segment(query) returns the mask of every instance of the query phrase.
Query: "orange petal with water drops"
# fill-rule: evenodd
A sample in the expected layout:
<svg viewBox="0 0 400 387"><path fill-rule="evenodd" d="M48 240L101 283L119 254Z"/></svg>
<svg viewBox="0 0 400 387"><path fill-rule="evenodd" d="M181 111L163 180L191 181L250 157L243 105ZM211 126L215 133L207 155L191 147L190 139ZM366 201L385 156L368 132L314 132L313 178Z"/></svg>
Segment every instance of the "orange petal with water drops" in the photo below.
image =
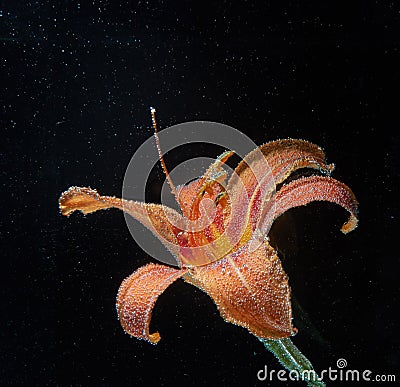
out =
<svg viewBox="0 0 400 387"><path fill-rule="evenodd" d="M308 168L319 169L323 172L330 173L335 166L326 164L325 155L322 149L316 145L305 140L289 139L283 139L269 142L250 152L238 165L228 184L228 192L237 182L237 178L241 179L250 197L252 196L256 187L260 181L267 173L271 178L276 186L281 183L294 171L301 168Z"/></svg>
<svg viewBox="0 0 400 387"><path fill-rule="evenodd" d="M140 268L124 280L119 288L116 305L120 322L125 332L137 338L146 340L155 345L160 339L159 332L149 333L149 327L153 308L158 298L170 284L187 272L185 269L179 270L163 265L153 264L149 264Z"/></svg>
<svg viewBox="0 0 400 387"><path fill-rule="evenodd" d="M306 205L311 202L316 201L328 201L339 205L346 209L350 214L348 221L342 226L341 231L346 234L356 228L358 221L357 217L358 209L358 203L351 189L346 185L330 177L316 176L311 176L295 180L284 186L275 194L272 200L265 205L259 219L259 228L263 234L268 230L274 220L282 214L291 208Z"/></svg>
<svg viewBox="0 0 400 387"><path fill-rule="evenodd" d="M140 222L157 236L161 241L172 253L175 257L179 257L179 248L176 236L181 230L185 229L185 221L183 217L173 209L165 206L154 204L149 204L107 196L100 196L96 190L90 188L73 186L61 194L59 201L59 206L62 214L68 216L73 212L78 210L85 214L89 214L98 210L112 208L117 208L124 211Z"/></svg>
<svg viewBox="0 0 400 387"><path fill-rule="evenodd" d="M292 325L292 313L290 301L290 291L288 280L275 251L265 240L255 251L251 251L249 245L244 246L234 253L207 265L191 268L183 278L187 281L198 287L209 295L218 307L221 315L226 321L246 328L259 338L266 338L277 339L290 336L297 331Z"/></svg>
<svg viewBox="0 0 400 387"><path fill-rule="evenodd" d="M248 242L256 228L257 220L264 205L275 192L276 185L280 184L294 171L301 168L309 168L318 169L325 173L330 173L334 165L326 165L325 156L321 148L314 144L303 140L285 139L267 143L249 153L236 168L228 183L228 190L231 206L230 216L225 221L243 225L239 229L241 234L238 246L241 246ZM234 240L238 239L239 235L234 235ZM235 229L228 234L235 234Z"/></svg>

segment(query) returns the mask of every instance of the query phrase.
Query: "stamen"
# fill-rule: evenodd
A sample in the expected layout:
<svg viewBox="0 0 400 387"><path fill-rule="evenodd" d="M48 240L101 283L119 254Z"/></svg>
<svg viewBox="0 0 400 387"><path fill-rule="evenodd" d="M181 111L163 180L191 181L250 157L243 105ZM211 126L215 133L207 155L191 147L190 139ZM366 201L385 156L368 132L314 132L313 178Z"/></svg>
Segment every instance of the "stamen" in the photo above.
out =
<svg viewBox="0 0 400 387"><path fill-rule="evenodd" d="M154 129L154 134L156 142L156 144L162 168L172 192L178 202L178 194L167 169L163 154L161 149L160 142L158 134L158 130L155 113L156 113L156 109L154 107L150 107L151 116L152 120L152 124Z"/></svg>

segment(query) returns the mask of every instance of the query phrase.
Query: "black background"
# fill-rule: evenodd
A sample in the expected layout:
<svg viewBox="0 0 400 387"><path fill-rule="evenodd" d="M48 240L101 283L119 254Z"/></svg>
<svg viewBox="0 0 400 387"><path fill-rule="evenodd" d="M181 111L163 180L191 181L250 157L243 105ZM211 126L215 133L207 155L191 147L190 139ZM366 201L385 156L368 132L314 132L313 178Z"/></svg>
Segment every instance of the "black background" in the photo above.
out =
<svg viewBox="0 0 400 387"><path fill-rule="evenodd" d="M68 219L59 216L57 199L70 185L90 186L107 195L120 195L125 169L136 148L151 135L149 105L157 106L160 128L191 120L208 120L229 124L251 137L258 144L284 137L304 138L323 147L336 168L333 176L350 186L360 202L360 226L346 237L338 229L347 216L343 209L324 202L292 210L278 220L271 231L272 243L278 248L295 297L294 322L300 331L293 340L319 370L335 366L337 358L344 357L350 369L370 369L375 374L396 374L399 380L398 291L399 256L398 251L399 122L398 118L400 9L396 2L384 1L320 2L234 2L66 1L0 1L1 93L2 258L1 315L1 380L6 383L49 385L197 385L262 386L255 374L266 365L277 370L282 368L254 337L243 329L224 322L208 296L178 280L160 298L154 310L151 329L160 331L162 338L157 347L125 336L115 315L115 296L122 280L140 266L154 260L141 251L128 233L122 213L111 210L86 217L77 214ZM155 193L164 179L160 167L153 182ZM166 162L173 166L185 153L167 155ZM191 146L186 157L202 151Z"/></svg>

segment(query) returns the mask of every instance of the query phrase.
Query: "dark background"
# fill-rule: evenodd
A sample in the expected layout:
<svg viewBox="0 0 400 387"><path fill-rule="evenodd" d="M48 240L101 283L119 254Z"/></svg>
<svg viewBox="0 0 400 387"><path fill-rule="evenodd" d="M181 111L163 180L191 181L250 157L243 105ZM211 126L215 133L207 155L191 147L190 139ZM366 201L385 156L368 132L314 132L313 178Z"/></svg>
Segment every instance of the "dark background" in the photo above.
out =
<svg viewBox="0 0 400 387"><path fill-rule="evenodd" d="M347 216L343 209L323 202L292 210L277 221L271 232L272 243L278 248L294 294L294 322L300 331L293 340L319 370L335 366L337 358L344 357L350 369L370 369L376 374L396 374L399 381L399 270L398 239L399 137L398 132L400 8L396 1L302 2L234 2L66 1L0 1L1 93L2 258L0 379L4 384L69 385L191 385L262 386L255 374L266 365L279 371L280 365L247 330L225 323L207 295L178 280L160 298L154 310L151 329L160 331L162 339L156 347L125 335L116 317L115 299L121 280L151 259L132 240L121 212L109 211L85 217L78 214L68 219L59 216L57 199L71 185L90 186L105 194L120 196L125 169L136 148L152 134L148 106L157 106L160 127L198 119L225 123L242 131L258 144L284 137L304 138L323 147L336 168L333 176L350 186L360 202L360 226L346 237L338 229ZM159 167L154 180L155 193L164 178ZM185 151L165 158L172 167ZM187 158L203 150L190 146Z"/></svg>

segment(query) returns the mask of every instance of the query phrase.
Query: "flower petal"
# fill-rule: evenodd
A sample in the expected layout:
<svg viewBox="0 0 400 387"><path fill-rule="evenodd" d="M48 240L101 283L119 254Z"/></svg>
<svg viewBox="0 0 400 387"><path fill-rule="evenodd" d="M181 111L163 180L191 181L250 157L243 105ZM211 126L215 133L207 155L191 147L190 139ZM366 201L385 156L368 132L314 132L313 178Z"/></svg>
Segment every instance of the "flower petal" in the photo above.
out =
<svg viewBox="0 0 400 387"><path fill-rule="evenodd" d="M228 193L237 183L237 176L241 179L247 191L250 198L260 180L265 174L269 174L275 185L282 183L292 172L298 169L307 167L321 170L322 172L329 173L333 170L334 166L326 164L325 155L322 149L316 145L305 140L289 139L283 139L269 142L250 152L238 165L228 184ZM269 165L269 171L265 169L265 165ZM264 155L264 160L261 159L260 155Z"/></svg>
<svg viewBox="0 0 400 387"><path fill-rule="evenodd" d="M358 209L358 203L353 193L349 187L333 178L320 176L310 176L295 180L288 184L283 186L274 196L272 200L265 205L260 217L259 228L263 235L269 228L275 219L291 208L306 205L313 201L327 201L335 203L345 208L350 214L349 220L342 226L341 231L346 234L356 228L358 221L357 217Z"/></svg>
<svg viewBox="0 0 400 387"><path fill-rule="evenodd" d="M175 257L179 257L179 249L178 242L176 237L181 230L185 229L185 221L183 217L173 209L165 206L154 204L149 204L107 196L100 196L96 190L89 188L72 186L60 196L59 203L60 210L63 215L68 216L73 212L78 210L85 214L91 213L101 209L116 208L123 210L141 223L151 231L152 231L171 252Z"/></svg>
<svg viewBox="0 0 400 387"><path fill-rule="evenodd" d="M120 322L125 332L137 338L146 340L154 344L160 340L160 336L158 332L150 334L149 327L153 308L158 298L171 283L186 273L186 270L178 270L167 266L154 264L150 264L141 267L123 281L119 289L118 293L116 306Z"/></svg>
<svg viewBox="0 0 400 387"><path fill-rule="evenodd" d="M277 339L290 336L297 331L292 325L292 314L290 300L290 291L288 280L275 251L265 240L255 251L251 251L249 245L245 245L237 251L219 260L207 265L191 268L183 279L198 287L209 295L214 301L223 317L226 321L246 328L257 337Z"/></svg>
<svg viewBox="0 0 400 387"><path fill-rule="evenodd" d="M328 174L333 170L333 165L326 165L325 156L321 148L314 144L303 140L286 139L269 142L249 153L236 168L228 183L227 191L229 196L231 208L230 217L225 218L225 226L231 239L239 242L233 250L247 243L256 229L257 222L265 202L268 202L275 192L276 186L284 181L294 171L301 168L314 168ZM232 224L235 226L228 229L228 224Z"/></svg>

